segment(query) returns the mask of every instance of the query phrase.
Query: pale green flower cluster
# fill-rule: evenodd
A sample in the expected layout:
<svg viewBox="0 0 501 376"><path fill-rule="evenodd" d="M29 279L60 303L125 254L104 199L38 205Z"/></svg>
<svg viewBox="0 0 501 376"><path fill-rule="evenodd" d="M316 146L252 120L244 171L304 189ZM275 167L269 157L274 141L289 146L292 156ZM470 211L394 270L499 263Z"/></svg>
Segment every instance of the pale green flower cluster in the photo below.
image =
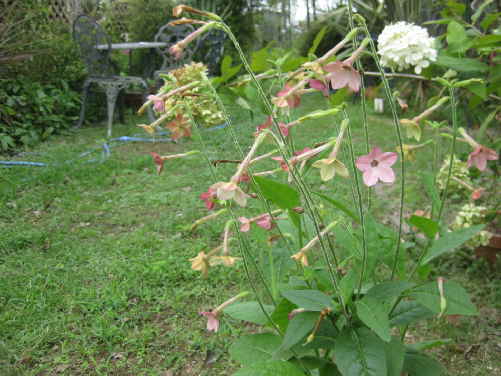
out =
<svg viewBox="0 0 501 376"><path fill-rule="evenodd" d="M166 93L192 83L197 83L194 87L179 94L166 99L165 104L166 110L176 108L175 113L179 113L186 114L191 112L194 119L201 125L208 127L224 123L223 113L219 108L213 91L206 76L207 68L204 64L193 62L170 72L166 75L161 75L165 82L163 87L160 89L160 93Z"/></svg>
<svg viewBox="0 0 501 376"><path fill-rule="evenodd" d="M451 230L457 230L470 227L474 225L485 223L485 217L483 213L488 209L482 206L478 206L472 203L468 203L461 208L454 221L451 225ZM467 242L463 245L469 248L474 249L480 246L486 246L489 242L493 234L489 232L484 230L478 233Z"/></svg>
<svg viewBox="0 0 501 376"><path fill-rule="evenodd" d="M454 191L465 190L468 189L457 181L459 180L469 185L473 185L470 178L467 163L462 161L455 156L453 158L453 165L449 187L449 192ZM450 163L450 156L446 156L437 176L437 184L441 190L445 189Z"/></svg>

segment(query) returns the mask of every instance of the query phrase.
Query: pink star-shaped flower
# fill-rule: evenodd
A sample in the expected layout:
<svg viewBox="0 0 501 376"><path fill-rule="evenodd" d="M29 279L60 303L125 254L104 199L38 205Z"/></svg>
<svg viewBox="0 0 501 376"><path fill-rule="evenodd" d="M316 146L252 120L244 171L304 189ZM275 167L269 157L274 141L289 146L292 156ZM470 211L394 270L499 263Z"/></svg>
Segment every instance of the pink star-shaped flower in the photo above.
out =
<svg viewBox="0 0 501 376"><path fill-rule="evenodd" d="M219 325L218 312L212 311L207 311L203 312L200 312L200 315L204 316L208 319L207 324L207 330L217 332L219 328Z"/></svg>
<svg viewBox="0 0 501 376"><path fill-rule="evenodd" d="M481 171L486 170L487 160L498 160L498 154L493 150L481 145L480 145L475 148L475 150L469 154L469 157L467 162L467 166L470 167L474 165Z"/></svg>
<svg viewBox="0 0 501 376"><path fill-rule="evenodd" d="M356 167L363 172L363 181L368 186L373 186L380 180L386 183L393 183L395 180L395 174L391 167L397 160L398 156L396 152L385 152L383 153L379 147L374 147L369 154L359 157L356 161Z"/></svg>
<svg viewBox="0 0 501 376"><path fill-rule="evenodd" d="M214 209L216 201L216 190L209 188L207 192L202 192L204 193L200 194L200 199L202 199L205 203L206 209L210 210Z"/></svg>
<svg viewBox="0 0 501 376"><path fill-rule="evenodd" d="M331 72L325 77L330 80L333 89L340 89L344 87L348 87L352 92L358 92L361 84L361 80L360 73L354 69L350 63L346 63L341 61L337 61L326 65L324 68L327 72Z"/></svg>

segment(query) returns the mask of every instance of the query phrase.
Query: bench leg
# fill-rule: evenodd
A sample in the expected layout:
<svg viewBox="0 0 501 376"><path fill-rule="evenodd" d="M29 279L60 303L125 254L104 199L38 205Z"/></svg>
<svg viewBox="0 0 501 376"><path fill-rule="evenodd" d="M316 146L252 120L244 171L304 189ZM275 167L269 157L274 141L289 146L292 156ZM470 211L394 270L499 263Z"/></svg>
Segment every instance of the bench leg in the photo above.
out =
<svg viewBox="0 0 501 376"><path fill-rule="evenodd" d="M80 128L83 123L85 116L85 111L89 88L92 82L90 80L86 79L84 82L82 92L82 101L81 105L80 114L77 124L76 123L75 128Z"/></svg>
<svg viewBox="0 0 501 376"><path fill-rule="evenodd" d="M118 94L120 90L120 86L111 84L106 86L107 106L107 114L108 118L107 131L107 137L112 137L112 128L114 117L114 111L117 99Z"/></svg>

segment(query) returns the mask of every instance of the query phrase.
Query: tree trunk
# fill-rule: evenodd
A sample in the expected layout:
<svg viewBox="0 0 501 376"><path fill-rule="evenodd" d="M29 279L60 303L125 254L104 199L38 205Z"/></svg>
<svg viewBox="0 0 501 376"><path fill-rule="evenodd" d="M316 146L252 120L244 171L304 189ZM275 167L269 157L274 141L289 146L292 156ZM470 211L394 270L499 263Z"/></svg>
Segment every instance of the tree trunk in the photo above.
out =
<svg viewBox="0 0 501 376"><path fill-rule="evenodd" d="M313 16L313 20L316 21L317 19L316 4L316 0L312 0L312 4Z"/></svg>
<svg viewBox="0 0 501 376"><path fill-rule="evenodd" d="M309 0L306 0L306 9L307 15L306 13L307 19L306 17L307 25L307 30L311 29L310 28L310 11Z"/></svg>

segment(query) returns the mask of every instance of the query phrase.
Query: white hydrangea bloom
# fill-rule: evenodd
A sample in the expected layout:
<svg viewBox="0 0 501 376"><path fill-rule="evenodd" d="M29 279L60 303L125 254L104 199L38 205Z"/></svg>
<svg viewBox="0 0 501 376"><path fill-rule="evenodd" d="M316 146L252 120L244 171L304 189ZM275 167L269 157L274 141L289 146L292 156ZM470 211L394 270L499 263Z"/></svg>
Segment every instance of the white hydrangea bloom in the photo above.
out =
<svg viewBox="0 0 501 376"><path fill-rule="evenodd" d="M386 26L378 38L378 52L381 57L381 65L400 71L413 66L416 73L420 74L423 68L429 67L430 62L437 60L437 51L434 47L434 38L430 37L426 29L416 25L402 21Z"/></svg>

